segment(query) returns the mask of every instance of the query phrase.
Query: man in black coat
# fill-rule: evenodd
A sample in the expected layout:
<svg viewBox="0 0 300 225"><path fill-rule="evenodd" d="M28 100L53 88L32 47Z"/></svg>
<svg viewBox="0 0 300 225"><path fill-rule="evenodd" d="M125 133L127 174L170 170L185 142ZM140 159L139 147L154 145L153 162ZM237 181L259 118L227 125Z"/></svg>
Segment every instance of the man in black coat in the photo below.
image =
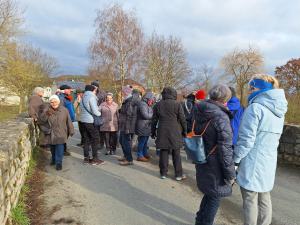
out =
<svg viewBox="0 0 300 225"><path fill-rule="evenodd" d="M210 99L194 105L193 117L195 121L195 134L200 135L205 129L205 131L202 137L204 142L205 150L207 157L207 163L203 164L196 164L196 177L198 188L204 195L198 212L196 218L196 225L212 225L222 197L230 196L232 192L232 187L235 177L232 143L232 131L230 123L231 113L225 106L226 102L231 98L231 90L225 85L216 85L209 91Z"/></svg>
<svg viewBox="0 0 300 225"><path fill-rule="evenodd" d="M177 97L177 93L175 89L170 87L165 87L162 92L162 100L155 105L153 110L152 129L152 136L154 139L157 135L156 144L156 148L160 150L160 161L159 159L160 174L162 179L166 178L168 170L168 156L170 151L172 152L172 156L175 173L175 179L179 181L185 178L182 172L182 166L180 153L180 149L183 145L183 138L186 134L186 121L183 109L180 103L176 101Z"/></svg>

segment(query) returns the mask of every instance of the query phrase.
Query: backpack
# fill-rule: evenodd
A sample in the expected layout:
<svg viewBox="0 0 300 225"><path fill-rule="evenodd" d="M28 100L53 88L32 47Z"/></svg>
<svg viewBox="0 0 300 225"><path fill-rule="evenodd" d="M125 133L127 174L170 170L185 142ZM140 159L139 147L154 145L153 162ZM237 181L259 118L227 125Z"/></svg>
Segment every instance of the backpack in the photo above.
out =
<svg viewBox="0 0 300 225"><path fill-rule="evenodd" d="M211 121L210 119L206 125L203 131L200 135L196 135L194 131L195 121L193 123L192 127L192 131L188 133L186 138L184 138L185 149L188 159L189 159L195 164L203 164L207 162L207 158L215 152L217 145L213 147L212 151L211 149L208 155L206 157L204 142L202 137L209 125Z"/></svg>

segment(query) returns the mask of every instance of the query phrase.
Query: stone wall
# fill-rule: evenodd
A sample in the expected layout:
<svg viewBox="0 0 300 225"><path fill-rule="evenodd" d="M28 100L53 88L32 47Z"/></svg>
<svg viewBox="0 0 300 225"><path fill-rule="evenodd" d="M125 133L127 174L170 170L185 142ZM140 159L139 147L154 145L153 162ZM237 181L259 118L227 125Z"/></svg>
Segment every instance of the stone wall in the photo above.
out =
<svg viewBox="0 0 300 225"><path fill-rule="evenodd" d="M17 118L16 120L3 123L0 123L0 224L2 225L7 223L9 217L10 211L17 203L20 191L23 184L25 180L26 172L28 167L31 154L33 148L37 142L37 131L31 119L27 118Z"/></svg>
<svg viewBox="0 0 300 225"><path fill-rule="evenodd" d="M285 125L284 128L283 133L281 137L280 143L278 151L279 155L278 156L279 162L288 163L286 164L300 165L300 126L298 125Z"/></svg>

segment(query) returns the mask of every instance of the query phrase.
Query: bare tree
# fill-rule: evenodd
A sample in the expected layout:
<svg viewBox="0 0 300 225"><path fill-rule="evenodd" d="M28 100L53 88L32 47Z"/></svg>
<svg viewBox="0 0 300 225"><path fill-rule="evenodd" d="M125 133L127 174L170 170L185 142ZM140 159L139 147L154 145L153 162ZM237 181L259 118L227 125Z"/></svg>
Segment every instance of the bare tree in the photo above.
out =
<svg viewBox="0 0 300 225"><path fill-rule="evenodd" d="M160 92L165 86L171 86L177 88L182 88L185 86L188 75L190 75L191 71L186 59L186 53L180 40L171 36L167 39L163 36L159 36L154 32L151 37L146 44L144 54L145 78L148 88L152 88L151 89L156 92Z"/></svg>
<svg viewBox="0 0 300 225"><path fill-rule="evenodd" d="M207 91L208 91L211 85L213 76L214 76L214 68L211 66L210 66L205 63L204 63L199 67L194 68L193 72L194 74L192 82L194 88L199 89L204 89Z"/></svg>
<svg viewBox="0 0 300 225"><path fill-rule="evenodd" d="M236 84L240 97L242 102L245 103L245 89L252 75L256 73L263 72L263 66L264 62L263 57L259 51L259 50L250 46L246 49L240 49L236 48L231 52L225 55L221 60L221 65L225 72L225 76L230 78L230 83Z"/></svg>
<svg viewBox="0 0 300 225"><path fill-rule="evenodd" d="M123 86L126 78L135 77L141 61L141 53L143 41L143 35L141 27L138 22L135 13L132 11L125 12L120 5L116 4L112 6L98 11L97 17L95 20L95 25L96 29L95 34L90 44L90 71L99 71L99 75L105 71L108 75L112 77L114 81L120 80L121 86ZM115 87L116 89L120 89L122 87Z"/></svg>
<svg viewBox="0 0 300 225"><path fill-rule="evenodd" d="M10 39L15 37L22 33L21 29L20 28L23 23L24 19L23 18L23 13L18 6L16 1L14 0L0 0L0 43L2 44L7 43Z"/></svg>

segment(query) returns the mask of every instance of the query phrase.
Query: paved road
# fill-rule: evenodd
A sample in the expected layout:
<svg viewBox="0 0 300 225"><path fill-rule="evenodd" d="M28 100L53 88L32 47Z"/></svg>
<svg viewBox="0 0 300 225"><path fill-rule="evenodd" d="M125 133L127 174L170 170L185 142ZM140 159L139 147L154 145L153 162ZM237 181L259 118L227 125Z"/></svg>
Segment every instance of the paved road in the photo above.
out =
<svg viewBox="0 0 300 225"><path fill-rule="evenodd" d="M176 182L172 177L173 172L170 168L170 179L161 180L158 173L157 158L153 152L153 158L151 163L136 162L132 167L122 167L117 164L117 156L105 156L102 152L99 156L107 162L103 165L99 166L83 165L82 160L82 149L75 146L79 139L79 133L71 138L68 145L73 155L64 159L63 170L58 172L53 167L47 166L46 171L46 189L43 197L46 201L46 207L49 212L49 224L120 225L153 225L166 224L175 225L194 224L194 214L198 209L201 197L195 186L195 177L194 166L186 161L183 152L183 167L188 176L188 180L181 182ZM276 186L272 194L274 213L273 225L295 225L300 224L300 169L295 168L279 167L277 175ZM241 215L241 198L238 187L235 185L233 197L224 199L217 217L216 225L242 224Z"/></svg>

